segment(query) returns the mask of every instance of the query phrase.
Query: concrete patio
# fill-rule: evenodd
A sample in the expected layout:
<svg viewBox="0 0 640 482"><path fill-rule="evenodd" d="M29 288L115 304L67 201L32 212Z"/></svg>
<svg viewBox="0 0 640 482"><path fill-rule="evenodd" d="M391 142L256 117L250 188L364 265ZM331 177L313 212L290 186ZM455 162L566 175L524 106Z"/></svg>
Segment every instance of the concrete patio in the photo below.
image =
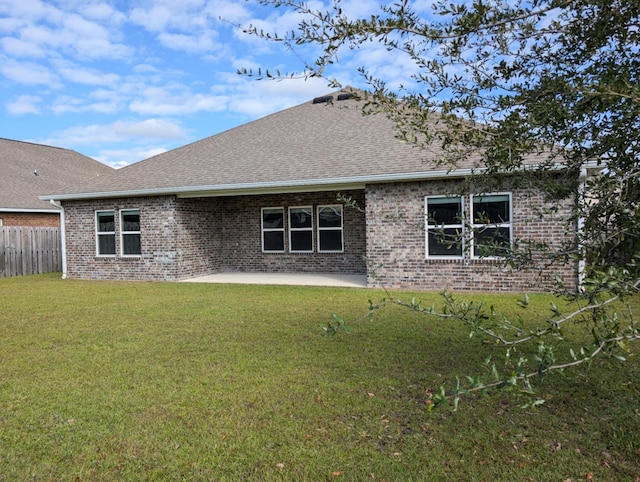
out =
<svg viewBox="0 0 640 482"><path fill-rule="evenodd" d="M367 279L366 275L347 275L328 273L263 273L241 272L222 272L214 274L182 280L182 282L211 283L240 284L261 284L282 285L305 286L323 286L364 288L367 284Z"/></svg>

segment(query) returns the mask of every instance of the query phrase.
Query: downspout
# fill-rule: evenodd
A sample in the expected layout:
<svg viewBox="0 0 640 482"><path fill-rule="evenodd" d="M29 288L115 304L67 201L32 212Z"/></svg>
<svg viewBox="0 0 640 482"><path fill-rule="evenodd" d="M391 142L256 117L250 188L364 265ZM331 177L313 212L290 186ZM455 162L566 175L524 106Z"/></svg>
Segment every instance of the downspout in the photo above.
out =
<svg viewBox="0 0 640 482"><path fill-rule="evenodd" d="M49 203L54 206L60 210L61 246L62 268L62 280L67 278L66 239L65 218L65 212L63 206L56 204L52 198Z"/></svg>
<svg viewBox="0 0 640 482"><path fill-rule="evenodd" d="M583 248L583 244L581 240L583 234L585 222L584 216L580 215L577 220L577 233L579 242L578 246L579 250L583 254L578 261L578 290L583 292L584 286L586 262L582 248ZM579 176L578 195L578 201L583 206L586 201L585 196L587 173L586 167L581 167Z"/></svg>

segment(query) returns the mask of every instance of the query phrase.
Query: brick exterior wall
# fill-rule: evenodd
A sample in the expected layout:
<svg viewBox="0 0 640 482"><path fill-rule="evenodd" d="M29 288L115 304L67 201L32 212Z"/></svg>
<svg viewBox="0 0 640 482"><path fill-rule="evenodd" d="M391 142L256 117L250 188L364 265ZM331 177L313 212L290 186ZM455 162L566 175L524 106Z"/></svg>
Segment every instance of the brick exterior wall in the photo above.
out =
<svg viewBox="0 0 640 482"><path fill-rule="evenodd" d="M365 191L344 192L367 210L365 214L347 206L343 208L344 253L317 253L316 211L319 205L337 204L335 192L183 199L168 196L65 202L67 245L67 273L70 278L140 280L176 280L224 271L269 272L322 272L352 274L366 274L365 254L372 265L383 265L369 281L369 286L420 290L511 291L541 291L550 289L557 274L571 287L577 284L577 264L551 266L541 274L531 270L514 271L503 266L499 260L473 259L468 252L462 260L425 259L424 201L427 195L440 195L462 189L459 181L418 182L368 185ZM289 253L287 230L284 253L262 253L261 207L281 207L286 209L297 206L314 206L313 253ZM541 195L533 189L522 188L512 191L513 238L530 238L557 246L571 234L560 220L568 218L569 206L556 206L555 214L540 215L539 208L544 205ZM116 214L116 253L120 253L119 214L120 209L140 209L141 257L96 257L95 210L114 210ZM464 196L465 212L470 212L470 197ZM501 192L510 190L503 186Z"/></svg>
<svg viewBox="0 0 640 482"><path fill-rule="evenodd" d="M177 204L172 196L64 202L67 258L67 274L69 278L88 279L153 280L173 280L177 278L177 264L180 260L175 209ZM120 253L120 224L119 213L120 209L140 209L142 255L138 257L96 256L95 211L100 210L115 210L116 238L116 253Z"/></svg>
<svg viewBox="0 0 640 482"><path fill-rule="evenodd" d="M1 225L6 226L38 227L60 227L60 215L57 213L28 213L0 212Z"/></svg>
<svg viewBox="0 0 640 482"><path fill-rule="evenodd" d="M425 236L425 196L447 194L463 190L460 181L430 181L424 182L367 185L366 196L367 226L367 257L373 266L384 265L376 270L377 277L369 279L369 286L423 290L443 290L504 292L543 291L551 289L557 274L572 288L577 288L577 263L550 266L541 273L534 270L513 271L498 260L473 259L470 253L465 253L462 259L450 260L426 259ZM540 209L544 204L541 194L533 189L522 188L512 191L513 239L524 238L546 242L556 247L575 234L575 227L567 228L561 220L569 217L570 205L554 206L556 213L540 216ZM470 198L467 194L463 197L465 214L470 212ZM510 191L507 186L499 186L499 192Z"/></svg>
<svg viewBox="0 0 640 482"><path fill-rule="evenodd" d="M318 205L337 204L335 191L321 193L181 199L171 196L131 198L64 202L67 240L67 274L69 278L88 279L154 280L176 280L224 271L279 272L329 272L351 274L362 274L366 273L364 258L366 238L364 213L344 207L344 253L310 253L289 253L287 243L285 253L262 253L261 207L311 206L315 209ZM95 211L100 210L113 210L116 214L116 253L120 253L120 239L119 212L123 209L140 209L141 257L96 256ZM364 192L349 193L362 204L364 200ZM317 243L314 220L314 248Z"/></svg>
<svg viewBox="0 0 640 482"><path fill-rule="evenodd" d="M364 259L366 245L366 227L364 214L352 208L343 207L343 227L344 253L318 253L316 214L318 206L339 204L336 192L318 192L316 193L284 194L255 196L240 196L224 198L225 213L224 232L225 245L223 265L224 271L271 272L313 272L355 274L366 274L366 267ZM268 207L283 207L287 217L288 207L312 206L314 214L313 229L314 253L289 253L288 231L285 231L285 253L262 253L261 208ZM358 201L361 206L364 202L364 191L342 193Z"/></svg>

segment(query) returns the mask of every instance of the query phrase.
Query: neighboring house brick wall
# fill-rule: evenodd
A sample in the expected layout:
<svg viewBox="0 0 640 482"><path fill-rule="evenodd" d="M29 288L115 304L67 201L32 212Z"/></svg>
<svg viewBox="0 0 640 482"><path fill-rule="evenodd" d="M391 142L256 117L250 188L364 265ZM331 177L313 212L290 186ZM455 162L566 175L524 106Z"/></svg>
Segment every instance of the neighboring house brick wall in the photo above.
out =
<svg viewBox="0 0 640 482"><path fill-rule="evenodd" d="M362 274L367 273L364 258L366 243L366 223L364 213L343 206L343 219L344 253L319 253L317 238L317 206L324 205L341 204L337 199L337 192L318 192L306 193L248 196L237 196L224 198L225 214L223 271L270 272L322 272L329 273ZM312 206L314 211L313 232L314 253L289 253L288 231L285 231L285 253L262 253L261 209L268 207L283 207L287 217L288 207ZM364 192L360 191L342 193L353 198L364 205Z"/></svg>
<svg viewBox="0 0 640 482"><path fill-rule="evenodd" d="M367 257L373 266L383 266L376 269L376 278L369 278L369 286L425 290L504 291L543 291L552 288L556 275L561 276L569 288L577 288L577 263L550 266L539 276L536 270L513 271L498 260L464 258L459 260L447 260L425 259L425 196L452 193L462 189L459 181L420 182L371 185L367 186L366 207L368 224ZM513 238L530 238L537 241L545 241L557 248L576 232L568 232L562 220L570 218L570 205L557 206L557 213L540 216L540 208L544 205L542 196L533 189L520 189L512 192ZM464 197L465 213L469 213L469 195ZM510 191L504 185L500 191Z"/></svg>
<svg viewBox="0 0 640 482"><path fill-rule="evenodd" d="M57 213L28 213L0 212L1 225L6 226L40 227L59 227L60 223L60 215Z"/></svg>

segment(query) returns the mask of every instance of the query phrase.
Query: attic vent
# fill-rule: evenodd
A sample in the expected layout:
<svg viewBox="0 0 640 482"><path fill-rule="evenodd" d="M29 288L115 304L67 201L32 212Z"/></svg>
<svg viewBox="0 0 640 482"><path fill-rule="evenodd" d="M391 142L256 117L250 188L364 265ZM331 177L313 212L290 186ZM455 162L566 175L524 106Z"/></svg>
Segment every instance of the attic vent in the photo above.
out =
<svg viewBox="0 0 640 482"><path fill-rule="evenodd" d="M321 103L325 103L329 102L333 100L333 96L331 95L325 95L327 96L318 97L313 99L312 103L315 104Z"/></svg>
<svg viewBox="0 0 640 482"><path fill-rule="evenodd" d="M347 99L355 98L355 94L353 93L342 93L344 94L339 94L337 98L338 101L349 100Z"/></svg>

